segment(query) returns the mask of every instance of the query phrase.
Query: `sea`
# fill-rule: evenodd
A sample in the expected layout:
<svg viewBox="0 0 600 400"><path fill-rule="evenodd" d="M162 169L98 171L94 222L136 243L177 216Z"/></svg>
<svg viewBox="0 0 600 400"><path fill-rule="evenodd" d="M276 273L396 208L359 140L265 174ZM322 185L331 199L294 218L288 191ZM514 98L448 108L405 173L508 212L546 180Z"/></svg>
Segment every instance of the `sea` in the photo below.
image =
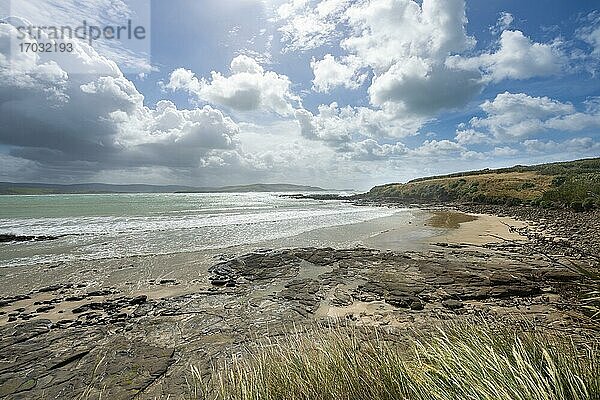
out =
<svg viewBox="0 0 600 400"><path fill-rule="evenodd" d="M58 236L57 240L19 243L0 243L0 268L4 267L70 261L191 252L209 249L219 249L292 237L315 229L355 224L393 215L395 210L382 207L356 206L347 202L289 198L279 193L251 193L195 194L77 194L30 196L0 196L0 234L10 234L22 236Z"/></svg>

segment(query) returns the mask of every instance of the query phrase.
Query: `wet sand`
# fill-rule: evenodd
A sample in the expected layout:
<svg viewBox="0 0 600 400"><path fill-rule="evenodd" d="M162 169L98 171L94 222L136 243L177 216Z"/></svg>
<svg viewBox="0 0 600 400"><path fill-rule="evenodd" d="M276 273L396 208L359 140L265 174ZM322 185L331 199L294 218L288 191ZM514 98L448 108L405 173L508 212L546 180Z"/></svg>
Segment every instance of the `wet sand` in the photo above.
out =
<svg viewBox="0 0 600 400"><path fill-rule="evenodd" d="M584 319L569 296L582 278L535 253L531 240L519 234L527 224L505 217L437 210L412 210L365 223L319 229L294 237L212 251L72 262L0 269L0 398L78 398L86 392L93 398L151 399L188 397L191 364L207 379L214 367L259 338L269 340L311 324L343 320L347 323L392 329L431 329L443 321L482 318L491 323L518 319L527 324L579 332Z"/></svg>
<svg viewBox="0 0 600 400"><path fill-rule="evenodd" d="M254 244L218 249L179 253L168 254L89 260L68 261L55 263L40 263L35 265L0 268L0 296L11 296L32 291L55 284L84 284L90 290L97 290L109 287L128 293L148 292L153 297L162 296L165 291L164 286L156 283L165 280L173 280L178 283L170 287L164 295L174 295L177 291L185 293L202 288L199 282L206 283L207 268L219 258L242 254L265 248L269 249L307 247L353 248L359 246L366 246L384 250L390 248L397 250L419 250L427 246L427 238L443 233L443 229L426 227L425 222L430 215L428 211L412 210L410 212L400 211L390 217L376 219L360 223L317 229L294 236L275 240L264 241Z"/></svg>
<svg viewBox="0 0 600 400"><path fill-rule="evenodd" d="M501 242L500 237L510 240L524 240L524 237L515 232L509 232L509 226L524 227L524 223L510 218L479 214L468 214L452 211L413 210L409 213L400 212L389 217L376 219L362 223L317 229L300 235L256 244L196 252L148 256L138 256L97 260L87 260L2 268L0 274L1 296L12 296L30 293L32 298L18 302L6 310L4 315L0 315L0 324L7 323L7 315L17 309L23 309L27 312L34 312L40 306L33 303L45 301L47 296L34 293L41 288L57 285L74 285L85 291L94 291L108 289L133 296L144 294L153 299L162 299L206 290L211 287L207 280L209 275L208 268L218 260L263 249L326 247L341 249L359 248L363 247L386 251L425 251L433 244L439 243L480 245Z"/></svg>
<svg viewBox="0 0 600 400"><path fill-rule="evenodd" d="M449 211L435 211L432 216L426 223L426 225L440 228L447 228L445 232L438 236L433 237L429 239L430 243L442 242L452 244L463 244L480 245L510 241L523 241L528 239L516 230L526 227L527 223L508 217L500 217L492 215L480 214L467 214L459 212Z"/></svg>

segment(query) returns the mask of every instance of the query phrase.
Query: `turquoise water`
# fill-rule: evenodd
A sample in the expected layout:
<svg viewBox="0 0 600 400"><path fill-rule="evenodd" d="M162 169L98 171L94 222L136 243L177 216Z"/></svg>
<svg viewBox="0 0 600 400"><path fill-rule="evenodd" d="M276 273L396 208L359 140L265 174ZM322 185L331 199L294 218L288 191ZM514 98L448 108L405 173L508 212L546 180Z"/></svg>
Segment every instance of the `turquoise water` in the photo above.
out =
<svg viewBox="0 0 600 400"><path fill-rule="evenodd" d="M92 195L6 196L0 196L0 234L63 236L54 241L0 244L0 266L25 265L40 262L55 262L80 259L91 259L137 255L164 254L223 248L294 236L313 229L357 223L392 215L394 210L376 207L360 207L336 201L296 200L269 193L246 193L242 194L126 194Z"/></svg>

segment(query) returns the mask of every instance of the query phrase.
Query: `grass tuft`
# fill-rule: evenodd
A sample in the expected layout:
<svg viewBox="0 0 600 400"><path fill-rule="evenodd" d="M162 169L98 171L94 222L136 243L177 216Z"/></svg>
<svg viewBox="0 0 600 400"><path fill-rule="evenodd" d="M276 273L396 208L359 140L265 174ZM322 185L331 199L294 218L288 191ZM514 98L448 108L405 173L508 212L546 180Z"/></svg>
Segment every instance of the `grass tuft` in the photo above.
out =
<svg viewBox="0 0 600 400"><path fill-rule="evenodd" d="M401 340L391 340L382 333L341 327L303 332L281 341L261 345L242 358L235 359L215 372L213 379L215 384L213 398L221 400L324 400L329 399L352 400L422 400L461 400L465 399L508 400L600 399L600 363L598 359L598 342L576 345L568 340L535 332L519 333L482 327L450 326L427 336L415 333Z"/></svg>

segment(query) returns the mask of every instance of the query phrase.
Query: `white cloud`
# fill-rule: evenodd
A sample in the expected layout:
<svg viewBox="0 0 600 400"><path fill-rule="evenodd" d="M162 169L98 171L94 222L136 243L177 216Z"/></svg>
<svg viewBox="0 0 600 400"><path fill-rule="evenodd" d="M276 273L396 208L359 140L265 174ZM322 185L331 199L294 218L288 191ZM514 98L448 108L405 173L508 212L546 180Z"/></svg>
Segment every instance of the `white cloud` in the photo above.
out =
<svg viewBox="0 0 600 400"><path fill-rule="evenodd" d="M455 138L456 142L462 145L487 143L491 140L486 134L477 131L473 129L463 129L461 130L457 130Z"/></svg>
<svg viewBox="0 0 600 400"><path fill-rule="evenodd" d="M426 140L416 149L412 151L416 155L426 157L444 157L453 156L457 155L460 156L467 152L466 148L459 144L455 142L448 140Z"/></svg>
<svg viewBox="0 0 600 400"><path fill-rule="evenodd" d="M523 145L528 153L539 154L576 154L580 158L589 155L595 155L597 156L600 151L600 143L589 137L583 137L581 138L574 138L561 142L551 141L553 140L545 141L537 139L523 141Z"/></svg>
<svg viewBox="0 0 600 400"><path fill-rule="evenodd" d="M529 137L550 130L557 130L574 132L600 127L600 111L594 98L589 101L585 112L578 112L572 104L562 102L545 97L533 97L523 93L514 94L506 92L497 95L493 101L486 101L480 106L488 116L482 118L478 117L471 119L470 124L473 128L486 130L497 140L512 140Z"/></svg>
<svg viewBox="0 0 600 400"><path fill-rule="evenodd" d="M368 75L358 73L359 66L355 57L348 57L342 61L338 61L330 54L326 54L322 60L318 60L312 59L311 66L314 76L313 82L315 91L327 93L336 87L341 86L351 89L355 89L361 86Z"/></svg>
<svg viewBox="0 0 600 400"><path fill-rule="evenodd" d="M448 68L444 65L415 57L394 64L387 72L375 77L368 91L371 99L372 104L382 107L393 104L400 110L402 115L433 116L443 109L453 109L463 106L477 93L482 89L479 72Z"/></svg>
<svg viewBox="0 0 600 400"><path fill-rule="evenodd" d="M507 30L514 21L514 17L511 13L505 12L501 12L495 26L491 27L490 26L490 31L495 35Z"/></svg>
<svg viewBox="0 0 600 400"><path fill-rule="evenodd" d="M365 161L386 160L390 158L405 156L408 152L408 150L404 144L399 142L392 144L379 144L375 139L365 139L365 140L348 144L344 151L345 152L344 157L352 160L361 161Z"/></svg>
<svg viewBox="0 0 600 400"><path fill-rule="evenodd" d="M386 138L400 138L413 135L425 121L418 118L397 118L394 110L375 110L364 107L340 107L335 102L328 105L321 105L318 109L318 114L314 115L309 111L302 109L296 110L295 115L301 129L301 134L308 139L326 141L336 146L356 139L373 138L377 139Z"/></svg>
<svg viewBox="0 0 600 400"><path fill-rule="evenodd" d="M278 8L277 13L277 19L281 24L280 28L278 29L282 36L282 41L285 44L284 51L304 51L316 48L332 42L339 34L336 28L344 19L344 13L350 4L351 0L325 0L319 1L317 5L313 7L310 0L289 0Z"/></svg>
<svg viewBox="0 0 600 400"><path fill-rule="evenodd" d="M315 116L309 111L302 109L295 110L295 116L299 124L301 131L301 135L307 139L323 141L338 145L352 141L352 135L359 132L352 132L355 128L352 123L351 118L351 110L347 108L340 109L336 102L328 106L324 105L319 106L319 114Z"/></svg>
<svg viewBox="0 0 600 400"><path fill-rule="evenodd" d="M184 90L198 99L214 104L221 105L240 111L270 111L284 116L293 114L293 104L300 103L300 99L291 92L291 82L287 76L264 70L254 59L241 54L233 59L230 66L231 75L227 77L218 72L212 71L210 80L198 79L193 72L183 69L178 69L172 72L169 81L164 87L173 90Z"/></svg>
<svg viewBox="0 0 600 400"><path fill-rule="evenodd" d="M513 157L519 154L519 150L512 148L508 146L505 146L501 147L495 147L489 154L493 156L494 157Z"/></svg>
<svg viewBox="0 0 600 400"><path fill-rule="evenodd" d="M442 1L438 0L424 0L421 6L413 0L375 0L356 4L347 11L350 26L357 34L346 39L341 43L344 48L360 57L366 64L372 66L377 74L387 71L394 64L416 56L423 59L442 60L449 54L459 52L472 48L476 39L467 35L465 26L467 22L463 0Z"/></svg>
<svg viewBox="0 0 600 400"><path fill-rule="evenodd" d="M507 79L522 79L559 74L569 62L561 49L562 43L557 40L551 43L536 43L519 31L508 29L515 19L511 13L502 12L494 30L502 31L496 51L470 57L463 56L474 48L476 41L466 30L467 21L464 0L424 0L420 2L412 0L374 0L351 3L344 1L315 2L307 0L290 0L280 8L280 18L288 23L296 18L314 17L314 30L335 38L330 32L336 28L347 35L338 44L346 53L337 59L328 53L322 60L311 63L315 77L313 81L315 91L326 93L339 86L353 88L362 83L357 71L370 71L373 76L368 92L373 115L385 123L378 126L396 130L382 137L400 137L397 127L413 127L413 133L402 132L402 136L418 133L422 123L434 119L441 111L463 107L488 84ZM304 48L296 44L310 42L316 36L299 34L283 37L292 48ZM536 128L524 122L520 128L525 132ZM349 130L354 131L365 125L352 123ZM469 139L463 134L460 140L482 140L471 135ZM311 31L302 29L299 22L295 33ZM362 107L360 113L367 114ZM317 26L322 23L328 27ZM325 42L317 40L319 45Z"/></svg>
<svg viewBox="0 0 600 400"><path fill-rule="evenodd" d="M88 26L112 26L124 24L129 20L137 26L143 26L148 38L151 33L151 12L150 5L143 2L126 0L95 0L82 2L77 0L45 0L41 1L8 1L7 15L2 15L0 8L0 18L10 15L13 23L19 20L23 22L19 26L32 26L45 27L52 26L57 27L68 26L74 29L81 26L84 20ZM156 69L150 62L150 40L136 40L135 42L123 40L108 40L101 37L94 41L94 50L104 58L109 59L119 65L120 70L128 72L149 72ZM87 73L86 69L75 71L79 73ZM71 64L71 69L79 64Z"/></svg>
<svg viewBox="0 0 600 400"><path fill-rule="evenodd" d="M376 0L351 3L340 0L314 3L310 1L291 0L279 9L280 18L288 22L283 29L295 35L283 35L290 48L299 49L318 46L335 37L330 31L342 24L349 35L339 43L346 54L337 59L328 53L322 60L311 62L315 78L313 82L315 91L328 92L339 85L352 89L362 84L369 69L374 75L368 91L372 107L354 107L320 106L317 116L304 109L295 112L304 137L325 141L335 146L354 140L363 141L367 139L398 138L416 134L424 123L431 120L440 110L458 108L466 103L483 88L480 72L450 68L444 64L447 56L470 49L475 45L475 39L466 33L465 5L463 0L425 0L420 4L412 0ZM301 22L308 16L314 22L314 32L322 32L324 36L302 34L309 32Z"/></svg>
<svg viewBox="0 0 600 400"><path fill-rule="evenodd" d="M317 2L297 0L290 0L279 9L280 18L285 21L283 38L291 49L313 48L337 37L333 31L346 33L346 37L340 40L339 45L346 53L337 60L329 55L320 61L313 61L312 66L315 74L314 89L325 93L338 86L353 88L361 83L366 72L370 70L373 74L373 79L368 91L374 111L386 115L381 119L400 120L392 125L415 126L414 134L421 127L412 123L417 120L425 121L431 119L441 110L457 108L465 104L484 87L479 70L451 68L444 63L448 56L472 49L476 40L465 32L467 22L464 0L424 0L421 4L412 0L377 0L354 2L339 0L332 0ZM310 30L304 22L306 18L311 21ZM387 136L397 136L395 132Z"/></svg>
<svg viewBox="0 0 600 400"><path fill-rule="evenodd" d="M592 49L591 55L595 57L600 57L600 11L594 11L587 15L584 19L585 25L578 29L576 33L577 37L582 40L586 42Z"/></svg>
<svg viewBox="0 0 600 400"><path fill-rule="evenodd" d="M75 52L71 55L41 54L31 56L17 67L7 64L6 58L0 58L0 121L0 143L9 146L11 156L32 161L45 170L57 169L72 174L94 173L104 170L151 167L162 167L196 169L209 166L217 159L227 160L242 159L241 155L231 156L240 149L236 137L240 129L232 120L210 106L189 110L178 110L172 102L160 101L154 109L144 105L144 97L121 72L115 63L101 56L85 43L74 41ZM0 24L0 49L4 49L10 35L16 35L16 30L8 24ZM71 70L79 70L85 67L90 71L86 74L69 74Z"/></svg>
<svg viewBox="0 0 600 400"><path fill-rule="evenodd" d="M548 44L536 43L527 37L520 31L514 31L504 30L500 36L499 49L493 53L485 53L477 57L469 58L458 56L450 57L446 64L451 67L465 69L480 70L491 80L497 82L507 79L526 79L534 77L555 75L561 72L567 63L567 60L560 48L560 41Z"/></svg>
<svg viewBox="0 0 600 400"><path fill-rule="evenodd" d="M376 0L355 5L347 11L349 25L355 34L342 41L341 46L375 73L369 92L372 105L384 108L393 105L400 115L433 116L441 110L460 107L483 88L479 71L450 68L444 64L447 56L471 49L475 43L475 39L466 33L465 3L461 0L444 1L426 0L421 5L411 0L394 1Z"/></svg>

